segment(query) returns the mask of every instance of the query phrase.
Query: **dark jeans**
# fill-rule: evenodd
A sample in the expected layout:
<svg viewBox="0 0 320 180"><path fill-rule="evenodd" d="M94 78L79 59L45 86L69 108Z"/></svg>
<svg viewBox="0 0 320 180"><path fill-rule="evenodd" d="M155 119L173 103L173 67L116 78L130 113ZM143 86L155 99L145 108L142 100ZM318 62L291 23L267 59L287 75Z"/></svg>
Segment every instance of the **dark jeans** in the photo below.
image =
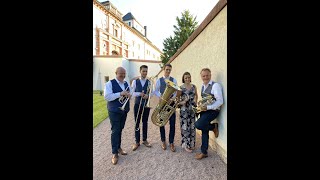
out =
<svg viewBox="0 0 320 180"><path fill-rule="evenodd" d="M118 150L121 146L121 136L123 128L124 128L127 115L127 112L119 113L112 112L108 111L111 125L111 132L112 130L111 136L112 154L117 154L118 152Z"/></svg>
<svg viewBox="0 0 320 180"><path fill-rule="evenodd" d="M143 104L141 104L140 108L139 113L138 113L139 105L140 104L135 104L134 107L134 119L136 123L135 128L135 139L136 143L140 143L140 123L141 116L143 109ZM142 118L142 125L143 141L146 141L147 139L148 121L149 114L150 110L150 108L144 108L144 110ZM137 115L138 115L138 119L137 120ZM137 132L138 127L139 129Z"/></svg>
<svg viewBox="0 0 320 180"><path fill-rule="evenodd" d="M175 130L175 129L176 113L173 113L171 117L169 119L170 126L169 137L169 142L170 144L174 142ZM165 135L165 126L164 126L160 127L160 129L161 141L164 142L166 138Z"/></svg>
<svg viewBox="0 0 320 180"><path fill-rule="evenodd" d="M202 131L202 140L201 151L203 154L207 154L209 137L209 130L212 130L214 126L215 125L209 123L216 118L218 116L219 112L220 111L213 110L209 110L200 113L200 117L195 123L195 127L200 130Z"/></svg>

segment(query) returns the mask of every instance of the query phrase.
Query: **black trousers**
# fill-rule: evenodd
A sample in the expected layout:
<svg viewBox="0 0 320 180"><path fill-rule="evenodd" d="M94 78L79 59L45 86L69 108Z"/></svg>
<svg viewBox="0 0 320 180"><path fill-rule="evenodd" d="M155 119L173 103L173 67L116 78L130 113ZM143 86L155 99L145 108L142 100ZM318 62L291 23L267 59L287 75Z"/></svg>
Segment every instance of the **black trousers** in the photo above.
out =
<svg viewBox="0 0 320 180"><path fill-rule="evenodd" d="M213 120L218 116L219 112L220 111L213 110L209 110L200 113L200 117L195 123L195 127L200 130L202 131L202 140L201 151L203 154L207 154L209 137L209 130L212 129L213 129L214 125L209 123Z"/></svg>
<svg viewBox="0 0 320 180"><path fill-rule="evenodd" d="M140 143L140 121L142 121L142 136L143 141L146 141L147 139L148 124L148 120L150 109L151 108L145 108L143 109L143 104L141 104L140 109L138 114L139 104L135 104L134 107L134 119L136 123L135 128L135 139L136 143ZM141 111L144 111L143 116ZM141 114L142 116L142 120L141 118Z"/></svg>
<svg viewBox="0 0 320 180"><path fill-rule="evenodd" d="M112 130L111 136L112 154L116 154L118 153L118 149L121 148L121 137L123 128L124 128L127 115L127 113L125 112L120 113L112 112L109 111L109 115L111 126L111 132Z"/></svg>
<svg viewBox="0 0 320 180"><path fill-rule="evenodd" d="M177 113L173 113L169 120L170 125L169 138L169 142L170 144L174 142L175 130L176 114ZM166 138L165 135L165 126L161 126L163 127L160 127L160 131L161 141L164 142Z"/></svg>

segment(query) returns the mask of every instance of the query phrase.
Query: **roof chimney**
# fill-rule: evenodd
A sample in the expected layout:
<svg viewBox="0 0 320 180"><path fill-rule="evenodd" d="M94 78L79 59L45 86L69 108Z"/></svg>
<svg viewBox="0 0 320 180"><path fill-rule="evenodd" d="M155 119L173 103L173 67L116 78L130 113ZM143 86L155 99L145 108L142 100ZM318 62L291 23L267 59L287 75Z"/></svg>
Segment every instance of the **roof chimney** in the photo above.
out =
<svg viewBox="0 0 320 180"><path fill-rule="evenodd" d="M147 37L147 26L144 26L145 32L145 37Z"/></svg>

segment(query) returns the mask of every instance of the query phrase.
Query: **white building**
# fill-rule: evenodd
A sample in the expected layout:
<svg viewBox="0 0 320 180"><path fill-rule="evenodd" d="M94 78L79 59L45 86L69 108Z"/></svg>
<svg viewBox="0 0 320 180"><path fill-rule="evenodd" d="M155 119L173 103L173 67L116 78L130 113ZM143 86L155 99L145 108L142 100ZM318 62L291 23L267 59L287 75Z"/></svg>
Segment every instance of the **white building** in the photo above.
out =
<svg viewBox="0 0 320 180"><path fill-rule="evenodd" d="M116 51L120 55L126 58L133 59L160 60L161 51L147 39L146 32L147 26L143 26L135 19L133 15L129 12L124 16L113 4L108 1L102 2L101 3L96 0L93 0L93 33L94 37L93 42L93 55L112 55L112 51Z"/></svg>
<svg viewBox="0 0 320 180"><path fill-rule="evenodd" d="M147 26L143 26L140 24L129 11L125 16L109 1L100 2L96 0L93 0L93 79L93 89L96 90L103 88L103 84L107 81L113 79L115 76L115 68L122 65L127 71L127 76L126 80L128 81L133 78L140 75L139 71L139 67L144 64L149 67L149 71L148 76L155 76L161 69L160 63L162 65L160 57L162 53L147 37Z"/></svg>

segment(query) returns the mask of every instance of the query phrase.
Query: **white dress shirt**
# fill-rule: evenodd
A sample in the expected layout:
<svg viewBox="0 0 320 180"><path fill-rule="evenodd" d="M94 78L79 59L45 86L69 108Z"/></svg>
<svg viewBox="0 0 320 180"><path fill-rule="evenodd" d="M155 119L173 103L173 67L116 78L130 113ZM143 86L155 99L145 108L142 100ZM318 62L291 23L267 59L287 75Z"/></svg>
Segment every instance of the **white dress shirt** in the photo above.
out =
<svg viewBox="0 0 320 180"><path fill-rule="evenodd" d="M216 100L212 104L208 105L207 106L207 110L213 110L220 109L220 107L223 103L222 89L220 84L218 83L214 83L211 90L211 94L213 94ZM202 92L206 91L205 90L208 86L208 85L213 83L212 79L207 85L204 85L203 83L202 87L204 87Z"/></svg>
<svg viewBox="0 0 320 180"><path fill-rule="evenodd" d="M131 88L132 86L133 97L136 97L141 95L141 92L135 92L136 86L136 80L133 80L132 83ZM139 79L141 83L141 84L143 88L146 82L146 78L142 78L140 77ZM150 94L152 97L152 92ZM145 94L147 93L145 92L144 92ZM151 83L150 81L149 83Z"/></svg>
<svg viewBox="0 0 320 180"><path fill-rule="evenodd" d="M105 100L110 101L112 101L120 97L121 96L120 93L122 92L114 93L113 93L112 89L112 85L111 81L109 81L105 84L104 91L104 96ZM115 78L115 79L123 91L125 90L125 86L124 85L126 81L122 82L121 82ZM128 82L128 87L127 91L131 91L129 83Z"/></svg>
<svg viewBox="0 0 320 180"><path fill-rule="evenodd" d="M153 94L160 98L161 97L160 88L161 82L160 84L160 79L161 78L157 79L156 84L155 90L154 90ZM166 79L170 80L170 76L167 77L163 76L164 79ZM173 78L173 82L177 85L177 82L175 78ZM172 98L175 98L176 96L176 92L175 92Z"/></svg>

